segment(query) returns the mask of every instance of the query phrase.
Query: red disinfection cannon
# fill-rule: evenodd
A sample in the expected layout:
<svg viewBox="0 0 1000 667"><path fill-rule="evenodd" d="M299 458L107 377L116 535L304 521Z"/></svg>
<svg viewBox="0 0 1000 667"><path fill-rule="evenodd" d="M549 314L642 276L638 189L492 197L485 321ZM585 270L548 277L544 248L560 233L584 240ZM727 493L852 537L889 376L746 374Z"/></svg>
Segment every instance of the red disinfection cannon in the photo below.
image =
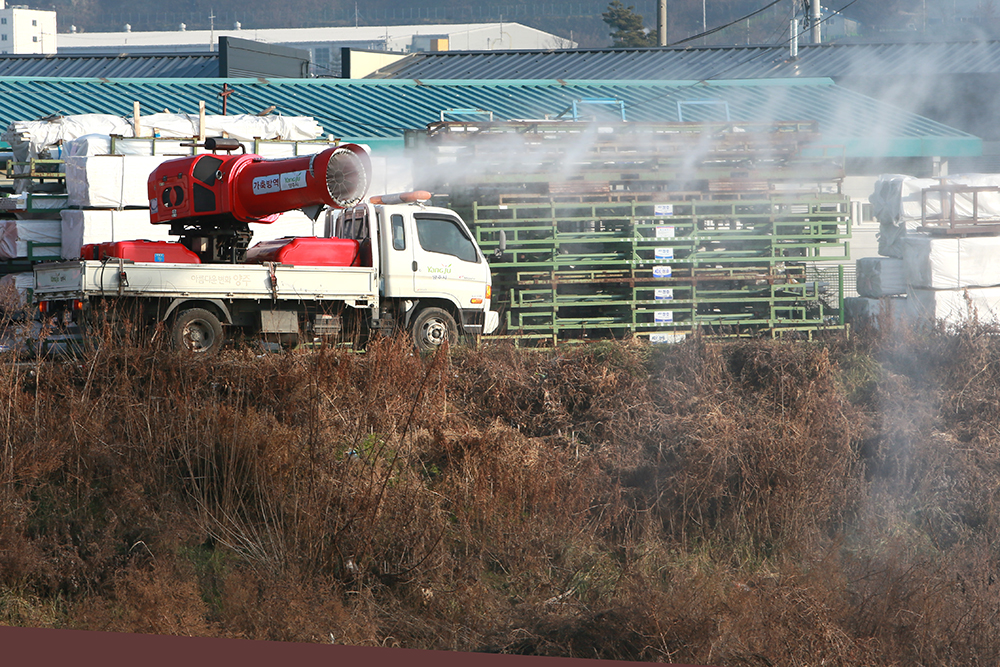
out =
<svg viewBox="0 0 1000 667"><path fill-rule="evenodd" d="M311 155L278 159L267 159L254 154L228 152L244 148L236 139L208 138L203 145L212 152L164 162L151 173L147 185L152 224L171 224L171 234L180 237L181 243L205 262L243 262L252 235L248 223L273 223L282 212L300 209L315 218L324 207L347 208L362 201L370 183L371 163L367 149L357 144L340 144Z"/></svg>

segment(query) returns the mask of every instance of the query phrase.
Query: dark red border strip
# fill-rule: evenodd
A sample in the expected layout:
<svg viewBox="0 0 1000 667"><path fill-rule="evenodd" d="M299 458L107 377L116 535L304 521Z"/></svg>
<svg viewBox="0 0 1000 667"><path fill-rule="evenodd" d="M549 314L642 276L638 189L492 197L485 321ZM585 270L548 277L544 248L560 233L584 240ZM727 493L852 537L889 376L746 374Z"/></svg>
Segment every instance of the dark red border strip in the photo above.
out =
<svg viewBox="0 0 1000 667"><path fill-rule="evenodd" d="M5 665L16 666L83 665L161 667L191 667L210 664L216 667L235 664L241 667L335 665L344 664L371 667L466 667L472 662L478 667L586 667L637 664L628 662L403 649L293 643L94 632L88 631L0 627L0 660Z"/></svg>

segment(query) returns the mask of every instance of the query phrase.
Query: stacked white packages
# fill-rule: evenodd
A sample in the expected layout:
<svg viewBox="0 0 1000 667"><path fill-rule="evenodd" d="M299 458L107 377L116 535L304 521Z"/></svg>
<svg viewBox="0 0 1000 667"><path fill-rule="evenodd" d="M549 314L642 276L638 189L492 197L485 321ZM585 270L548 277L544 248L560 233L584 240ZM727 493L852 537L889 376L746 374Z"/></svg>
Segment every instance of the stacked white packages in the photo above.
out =
<svg viewBox="0 0 1000 667"><path fill-rule="evenodd" d="M958 324L975 318L983 322L1000 322L1000 287L988 287L951 290L910 289L907 299L907 308L911 316L918 322L932 323L938 321L943 321L947 324Z"/></svg>
<svg viewBox="0 0 1000 667"><path fill-rule="evenodd" d="M62 257L66 259L75 259L81 257L81 247L86 244L130 240L176 240L169 235L170 225L154 225L150 223L149 211L145 209L105 210L86 210L68 209L61 211Z"/></svg>
<svg viewBox="0 0 1000 667"><path fill-rule="evenodd" d="M950 216L952 196L932 189L924 198L923 189L945 186L993 187L1000 186L1000 174L973 174L949 176L937 178L918 178L897 174L885 174L880 176L869 199L873 206L873 214L880 222L921 221L923 213L923 201L926 200L926 215L930 221ZM1000 219L1000 191L980 191L974 196L972 192L954 192L955 217L962 218L971 218L975 215L981 220Z"/></svg>
<svg viewBox="0 0 1000 667"><path fill-rule="evenodd" d="M980 220L1000 220L1000 192L980 191L974 196L972 192L956 192L951 195L933 190L923 194L924 189L945 186L1000 187L1000 174L976 174L960 175L937 178L918 178L897 174L885 174L880 176L869 199L873 207L873 214L880 223L879 238L879 255L903 258L903 240L922 225L922 218L925 212L928 220L941 220L950 217L953 200L956 219L976 217Z"/></svg>
<svg viewBox="0 0 1000 667"><path fill-rule="evenodd" d="M892 296L905 294L907 290L906 274L903 259L884 257L867 257L856 260L856 288L859 296L875 299L888 296Z"/></svg>
<svg viewBox="0 0 1000 667"><path fill-rule="evenodd" d="M61 240L61 223L57 220L25 220L5 219L0 221L0 259L29 258L29 252L32 258L60 258L60 246L51 244L59 244ZM47 244L41 247L35 247L34 244Z"/></svg>
<svg viewBox="0 0 1000 667"><path fill-rule="evenodd" d="M109 208L148 207L147 182L150 174L163 162L174 158L165 156L111 155L94 156L73 156L65 159L68 206L83 208Z"/></svg>
<svg viewBox="0 0 1000 667"><path fill-rule="evenodd" d="M959 289L969 287L990 287L1000 285L1000 236L935 237L920 234L908 236L904 245L904 260L907 283L913 287L931 289Z"/></svg>

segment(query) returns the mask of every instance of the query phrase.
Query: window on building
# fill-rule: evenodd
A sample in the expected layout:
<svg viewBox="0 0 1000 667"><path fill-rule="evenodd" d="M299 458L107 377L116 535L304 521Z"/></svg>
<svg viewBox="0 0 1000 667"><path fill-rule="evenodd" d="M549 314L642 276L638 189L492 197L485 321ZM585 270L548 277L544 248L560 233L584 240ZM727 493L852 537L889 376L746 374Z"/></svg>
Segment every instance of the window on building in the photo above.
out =
<svg viewBox="0 0 1000 667"><path fill-rule="evenodd" d="M3 34L1 35L0 36L0 41L7 41L8 36L6 35L8 34Z"/></svg>
<svg viewBox="0 0 1000 667"><path fill-rule="evenodd" d="M3 25L7 24L7 18L5 17L1 18L0 19L0 24L4 24Z"/></svg>
<svg viewBox="0 0 1000 667"><path fill-rule="evenodd" d="M38 36L33 36L33 42L38 42Z"/></svg>
<svg viewBox="0 0 1000 667"><path fill-rule="evenodd" d="M37 26L37 20L32 19L32 26Z"/></svg>

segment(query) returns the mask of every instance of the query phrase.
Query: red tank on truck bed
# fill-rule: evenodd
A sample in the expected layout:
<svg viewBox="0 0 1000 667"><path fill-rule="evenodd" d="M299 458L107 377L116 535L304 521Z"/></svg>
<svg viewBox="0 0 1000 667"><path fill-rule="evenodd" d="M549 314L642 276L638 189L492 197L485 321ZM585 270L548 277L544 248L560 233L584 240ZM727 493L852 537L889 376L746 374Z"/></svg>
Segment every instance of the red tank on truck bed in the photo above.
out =
<svg viewBox="0 0 1000 667"><path fill-rule="evenodd" d="M283 264L302 266L362 266L359 241L351 239L308 237L287 237L259 243L247 250L246 263L276 262Z"/></svg>
<svg viewBox="0 0 1000 667"><path fill-rule="evenodd" d="M82 259L103 260L109 258L120 258L137 262L153 262L201 264L199 257L193 252L178 242L139 240L108 242L84 245L81 250Z"/></svg>

